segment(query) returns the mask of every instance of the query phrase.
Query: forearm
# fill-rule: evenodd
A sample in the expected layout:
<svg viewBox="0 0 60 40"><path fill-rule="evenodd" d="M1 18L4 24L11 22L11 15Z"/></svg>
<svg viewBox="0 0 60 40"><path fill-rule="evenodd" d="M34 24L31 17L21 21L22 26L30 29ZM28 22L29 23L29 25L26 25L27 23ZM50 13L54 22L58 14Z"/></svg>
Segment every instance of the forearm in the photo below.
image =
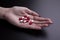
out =
<svg viewBox="0 0 60 40"><path fill-rule="evenodd" d="M9 8L6 8L0 7L0 19L3 19L4 15L9 11Z"/></svg>

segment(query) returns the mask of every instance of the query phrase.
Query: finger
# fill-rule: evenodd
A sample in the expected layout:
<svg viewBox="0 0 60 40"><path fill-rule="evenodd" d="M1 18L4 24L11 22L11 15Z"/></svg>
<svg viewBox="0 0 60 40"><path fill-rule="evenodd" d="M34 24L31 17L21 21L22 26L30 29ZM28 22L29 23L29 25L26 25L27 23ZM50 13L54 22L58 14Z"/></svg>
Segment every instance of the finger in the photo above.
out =
<svg viewBox="0 0 60 40"><path fill-rule="evenodd" d="M50 25L46 24L36 24L39 25L41 27L46 27Z"/></svg>
<svg viewBox="0 0 60 40"><path fill-rule="evenodd" d="M37 21L35 19L33 23L40 24L51 24L51 22L49 21Z"/></svg>
<svg viewBox="0 0 60 40"><path fill-rule="evenodd" d="M26 12L27 13L30 15L37 16L39 16L39 14L29 9L27 9Z"/></svg>
<svg viewBox="0 0 60 40"><path fill-rule="evenodd" d="M31 12L33 16L39 16L39 14L33 11Z"/></svg>
<svg viewBox="0 0 60 40"><path fill-rule="evenodd" d="M40 30L42 28L37 25L33 23L32 25L29 25L29 23L21 23L18 25L22 27L21 28L33 29Z"/></svg>
<svg viewBox="0 0 60 40"><path fill-rule="evenodd" d="M33 20L34 19L35 20L44 21L48 21L48 18L46 18L34 16Z"/></svg>
<svg viewBox="0 0 60 40"><path fill-rule="evenodd" d="M33 23L30 27L30 29L42 30L40 29L42 28L38 25Z"/></svg>

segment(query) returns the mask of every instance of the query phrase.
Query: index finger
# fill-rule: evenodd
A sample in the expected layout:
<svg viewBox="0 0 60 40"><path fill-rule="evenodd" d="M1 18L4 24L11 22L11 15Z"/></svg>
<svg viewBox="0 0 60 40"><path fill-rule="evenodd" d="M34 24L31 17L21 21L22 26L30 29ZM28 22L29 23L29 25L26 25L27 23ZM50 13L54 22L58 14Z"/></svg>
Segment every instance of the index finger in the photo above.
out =
<svg viewBox="0 0 60 40"><path fill-rule="evenodd" d="M26 12L27 13L34 16L40 16L38 13L29 9L27 9Z"/></svg>

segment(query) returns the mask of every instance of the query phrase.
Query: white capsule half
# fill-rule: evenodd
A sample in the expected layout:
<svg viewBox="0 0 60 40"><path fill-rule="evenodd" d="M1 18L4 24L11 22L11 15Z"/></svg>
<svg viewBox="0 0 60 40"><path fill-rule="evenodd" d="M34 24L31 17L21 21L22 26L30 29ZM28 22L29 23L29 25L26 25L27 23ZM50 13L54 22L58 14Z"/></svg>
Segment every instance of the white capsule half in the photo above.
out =
<svg viewBox="0 0 60 40"><path fill-rule="evenodd" d="M24 19L24 17L21 18Z"/></svg>
<svg viewBox="0 0 60 40"><path fill-rule="evenodd" d="M20 23L23 23L25 21L21 20L20 19Z"/></svg>
<svg viewBox="0 0 60 40"><path fill-rule="evenodd" d="M34 20L30 20L33 22L34 22Z"/></svg>
<svg viewBox="0 0 60 40"><path fill-rule="evenodd" d="M24 20L24 24L25 23L28 21Z"/></svg>

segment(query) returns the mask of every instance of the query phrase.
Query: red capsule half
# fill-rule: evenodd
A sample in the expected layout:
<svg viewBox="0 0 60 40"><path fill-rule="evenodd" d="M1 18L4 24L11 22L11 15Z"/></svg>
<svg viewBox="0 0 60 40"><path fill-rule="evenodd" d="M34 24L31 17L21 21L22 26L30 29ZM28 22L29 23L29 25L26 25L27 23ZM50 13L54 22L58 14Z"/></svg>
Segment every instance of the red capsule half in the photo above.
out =
<svg viewBox="0 0 60 40"><path fill-rule="evenodd" d="M30 20L29 25L32 25L33 22L32 23Z"/></svg>
<svg viewBox="0 0 60 40"><path fill-rule="evenodd" d="M19 18L19 20L24 20L21 18Z"/></svg>

